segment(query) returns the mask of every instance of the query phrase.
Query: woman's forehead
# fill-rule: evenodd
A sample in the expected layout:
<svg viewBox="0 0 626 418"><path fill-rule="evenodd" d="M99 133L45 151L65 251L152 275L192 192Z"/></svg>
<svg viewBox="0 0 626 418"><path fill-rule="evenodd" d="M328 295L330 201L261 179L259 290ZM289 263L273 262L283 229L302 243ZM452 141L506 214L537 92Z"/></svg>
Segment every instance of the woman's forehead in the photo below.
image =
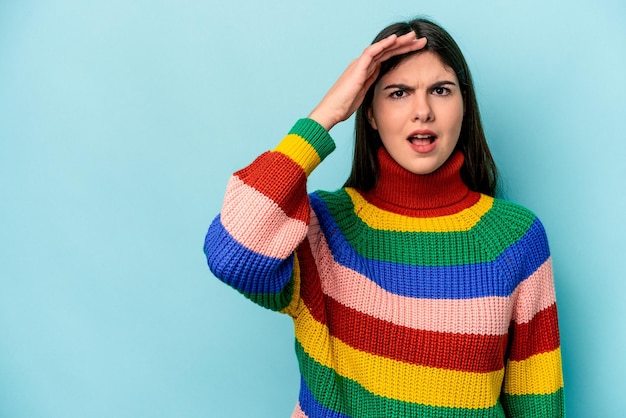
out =
<svg viewBox="0 0 626 418"><path fill-rule="evenodd" d="M444 63L440 57L436 53L429 51L423 51L409 56L400 61L395 67L382 76L379 84L384 84L390 81L397 82L425 82L423 83L440 81L444 79L458 83L455 71Z"/></svg>

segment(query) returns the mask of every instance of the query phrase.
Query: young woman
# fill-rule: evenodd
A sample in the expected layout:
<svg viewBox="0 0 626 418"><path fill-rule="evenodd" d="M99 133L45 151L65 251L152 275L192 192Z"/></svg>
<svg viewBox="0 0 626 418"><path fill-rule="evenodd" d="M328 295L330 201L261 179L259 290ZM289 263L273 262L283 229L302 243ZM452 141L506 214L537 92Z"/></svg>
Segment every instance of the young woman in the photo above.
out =
<svg viewBox="0 0 626 418"><path fill-rule="evenodd" d="M550 255L543 226L531 211L495 197L496 170L484 136L469 70L457 45L444 29L425 19L390 25L355 59L308 117L299 121L273 151L262 154L252 164L231 176L221 213L213 222L206 236L205 251L210 268L216 276L261 306L291 315L295 324L296 351L301 374L300 396L292 417L563 417L564 411L559 335ZM356 112L356 140L353 168L345 187L332 193L320 191L307 195L306 178L336 146L327 131Z"/></svg>

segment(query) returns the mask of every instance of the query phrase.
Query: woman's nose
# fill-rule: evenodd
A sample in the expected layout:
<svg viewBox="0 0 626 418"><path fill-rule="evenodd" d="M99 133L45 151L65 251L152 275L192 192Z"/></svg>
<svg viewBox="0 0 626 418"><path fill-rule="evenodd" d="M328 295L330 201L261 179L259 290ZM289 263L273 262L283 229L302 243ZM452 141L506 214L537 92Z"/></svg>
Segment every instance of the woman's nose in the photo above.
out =
<svg viewBox="0 0 626 418"><path fill-rule="evenodd" d="M428 98L420 95L415 95L415 101L413 111L413 121L429 122L433 120L434 116L432 108Z"/></svg>

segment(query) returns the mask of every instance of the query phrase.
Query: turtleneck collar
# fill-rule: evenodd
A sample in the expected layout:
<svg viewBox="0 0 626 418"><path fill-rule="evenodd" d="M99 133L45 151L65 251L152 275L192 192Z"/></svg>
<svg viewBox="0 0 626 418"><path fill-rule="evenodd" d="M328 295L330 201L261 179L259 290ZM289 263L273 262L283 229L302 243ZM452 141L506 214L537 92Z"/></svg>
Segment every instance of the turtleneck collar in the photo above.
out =
<svg viewBox="0 0 626 418"><path fill-rule="evenodd" d="M480 197L479 193L471 192L462 180L460 171L464 161L464 155L459 151L455 151L441 167L432 173L425 175L413 174L399 165L389 154L384 147L380 147L377 154L379 163L379 177L376 186L370 191L361 193L366 199L381 209L409 216L444 216L459 212L475 203Z"/></svg>

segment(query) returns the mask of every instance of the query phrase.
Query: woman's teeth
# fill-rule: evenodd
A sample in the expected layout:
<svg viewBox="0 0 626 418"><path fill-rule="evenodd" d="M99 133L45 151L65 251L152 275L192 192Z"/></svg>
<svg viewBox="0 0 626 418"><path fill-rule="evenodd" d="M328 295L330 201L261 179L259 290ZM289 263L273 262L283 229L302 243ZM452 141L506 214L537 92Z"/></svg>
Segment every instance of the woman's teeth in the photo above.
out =
<svg viewBox="0 0 626 418"><path fill-rule="evenodd" d="M430 135L415 135L409 138L412 143L417 145L420 144L432 143L435 139L435 137Z"/></svg>

